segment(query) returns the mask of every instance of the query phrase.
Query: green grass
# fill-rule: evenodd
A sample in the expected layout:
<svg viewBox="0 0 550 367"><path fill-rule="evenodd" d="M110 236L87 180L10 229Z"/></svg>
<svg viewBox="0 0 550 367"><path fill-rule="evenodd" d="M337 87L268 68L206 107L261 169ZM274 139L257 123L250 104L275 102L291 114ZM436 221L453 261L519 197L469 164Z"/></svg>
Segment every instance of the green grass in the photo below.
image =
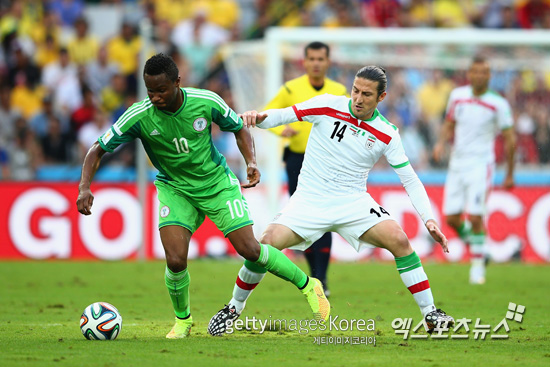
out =
<svg viewBox="0 0 550 367"><path fill-rule="evenodd" d="M196 260L190 263L192 312L195 323L191 338L180 340L166 340L165 335L173 325L173 313L163 278L164 264L160 262L0 262L0 366L244 366L318 365L329 366L377 366L394 365L419 366L457 366L550 365L550 267L515 264L491 265L488 271L488 283L483 286L471 286L467 284L468 265L464 264L425 264L438 308L442 308L455 317L473 319L468 340L404 340L391 329L392 319L413 317L413 327L421 320L419 311L412 297L403 285L393 264L370 263L332 264L330 270L332 314L347 319L375 319L377 329L372 332L317 331L304 335L288 330L274 330L264 332L242 331L219 338L209 337L206 332L207 321L230 297L236 275L240 265L237 261ZM269 274L252 296L243 315L263 319L305 319L311 317L304 297L291 285ZM80 334L79 317L85 306L96 301L106 301L118 306L124 321L119 339L110 342L88 341ZM509 302L525 305L526 310L522 324L509 320L510 331L508 340L474 340L473 327L476 317L493 327L504 318ZM376 345L314 345L314 336L339 336L376 336Z"/></svg>

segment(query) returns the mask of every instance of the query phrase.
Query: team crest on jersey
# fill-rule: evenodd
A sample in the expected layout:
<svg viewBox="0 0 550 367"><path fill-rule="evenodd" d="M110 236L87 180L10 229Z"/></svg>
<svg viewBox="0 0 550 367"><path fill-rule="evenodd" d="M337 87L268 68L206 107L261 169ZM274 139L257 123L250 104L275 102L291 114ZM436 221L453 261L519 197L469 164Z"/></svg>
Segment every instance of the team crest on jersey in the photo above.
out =
<svg viewBox="0 0 550 367"><path fill-rule="evenodd" d="M207 120L205 118L201 117L199 118L198 118L193 122L193 126L196 131L202 131L206 128L207 124Z"/></svg>
<svg viewBox="0 0 550 367"><path fill-rule="evenodd" d="M373 148L375 143L377 139L374 136L370 135L367 140L366 145L367 149L371 149Z"/></svg>
<svg viewBox="0 0 550 367"><path fill-rule="evenodd" d="M160 215L162 218L166 218L170 213L170 208L167 206L163 206L160 210Z"/></svg>

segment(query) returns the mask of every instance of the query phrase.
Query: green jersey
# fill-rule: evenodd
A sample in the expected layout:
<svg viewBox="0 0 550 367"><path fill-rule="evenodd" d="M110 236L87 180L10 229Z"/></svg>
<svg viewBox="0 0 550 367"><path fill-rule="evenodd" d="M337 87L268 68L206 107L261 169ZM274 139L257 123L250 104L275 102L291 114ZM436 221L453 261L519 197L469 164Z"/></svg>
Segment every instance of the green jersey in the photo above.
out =
<svg viewBox="0 0 550 367"><path fill-rule="evenodd" d="M227 106L223 99L214 92L192 88L181 88L183 92L183 104L175 113L157 109L148 98L132 105L99 139L99 144L107 151L111 152L121 144L137 138L141 139L144 147L152 163L158 170L157 179L175 184L181 189L189 192L201 188L208 188L227 178L230 171L223 156L212 143L211 125L214 121L222 131L238 132L243 126L243 122L232 109Z"/></svg>

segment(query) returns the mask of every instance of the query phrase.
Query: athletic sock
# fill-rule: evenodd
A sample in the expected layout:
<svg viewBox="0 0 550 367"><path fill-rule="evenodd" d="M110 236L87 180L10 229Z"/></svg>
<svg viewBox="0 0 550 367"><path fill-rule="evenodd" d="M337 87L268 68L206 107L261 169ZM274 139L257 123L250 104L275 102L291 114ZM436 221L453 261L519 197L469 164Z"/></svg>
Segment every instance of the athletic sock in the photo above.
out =
<svg viewBox="0 0 550 367"><path fill-rule="evenodd" d="M264 277L267 270L252 262L247 260L245 260L244 264L240 270L236 280L231 301L229 302L229 306L235 306L236 312L240 314L244 308L247 300L254 289Z"/></svg>
<svg viewBox="0 0 550 367"><path fill-rule="evenodd" d="M485 232L481 232L477 233L472 233L470 236L470 247L471 261L472 265L480 265L480 266L484 264L485 257L486 237Z"/></svg>
<svg viewBox="0 0 550 367"><path fill-rule="evenodd" d="M311 270L311 274L313 277L319 279L325 287L326 285L327 272L330 260L330 254L332 242L332 234L328 231L307 250L312 250L312 263L309 263ZM308 261L310 261L308 256L305 257Z"/></svg>
<svg viewBox="0 0 550 367"><path fill-rule="evenodd" d="M184 319L190 316L189 293L190 276L187 269L180 272L174 273L166 266L165 273L165 283L169 293L176 316L181 319Z"/></svg>
<svg viewBox="0 0 550 367"><path fill-rule="evenodd" d="M280 251L272 246L260 243L261 250L259 259L254 263L266 269L273 274L292 283L300 289L304 288L308 279L307 275L299 268L285 255Z"/></svg>
<svg viewBox="0 0 550 367"><path fill-rule="evenodd" d="M436 309L434 303L433 297L427 276L423 269L420 258L414 251L410 255L395 258L396 266L405 285L410 291L419 307L423 316Z"/></svg>
<svg viewBox="0 0 550 367"><path fill-rule="evenodd" d="M465 244L466 243L470 243L470 238L472 225L471 224L468 220L464 220L461 224L457 231L459 236Z"/></svg>

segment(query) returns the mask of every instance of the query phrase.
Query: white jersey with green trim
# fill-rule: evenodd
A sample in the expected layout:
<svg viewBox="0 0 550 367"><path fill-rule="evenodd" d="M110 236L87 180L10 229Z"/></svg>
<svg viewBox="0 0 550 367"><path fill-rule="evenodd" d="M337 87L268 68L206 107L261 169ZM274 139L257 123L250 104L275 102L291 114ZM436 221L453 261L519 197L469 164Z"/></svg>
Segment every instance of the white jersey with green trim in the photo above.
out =
<svg viewBox="0 0 550 367"><path fill-rule="evenodd" d="M351 111L351 98L326 94L295 105L291 108L280 110L268 110L268 114L272 111L276 117L272 119L268 117L259 127L268 128L296 121L307 121L313 124L307 145L304 160L298 181L297 191L303 190L311 193L334 196L365 192L367 187L366 183L369 172L383 154L391 166L395 169L406 166L409 162L402 145L398 130L394 125L388 122L376 109L371 119L365 121L357 119Z"/></svg>
<svg viewBox="0 0 550 367"><path fill-rule="evenodd" d="M448 102L446 119L454 123L454 142L449 165L453 169L468 169L473 165L480 164L485 165L494 163L495 159L494 148L495 136L502 130L513 127L513 120L510 105L501 95L490 90L480 96L474 96L471 85L456 88L452 91Z"/></svg>

